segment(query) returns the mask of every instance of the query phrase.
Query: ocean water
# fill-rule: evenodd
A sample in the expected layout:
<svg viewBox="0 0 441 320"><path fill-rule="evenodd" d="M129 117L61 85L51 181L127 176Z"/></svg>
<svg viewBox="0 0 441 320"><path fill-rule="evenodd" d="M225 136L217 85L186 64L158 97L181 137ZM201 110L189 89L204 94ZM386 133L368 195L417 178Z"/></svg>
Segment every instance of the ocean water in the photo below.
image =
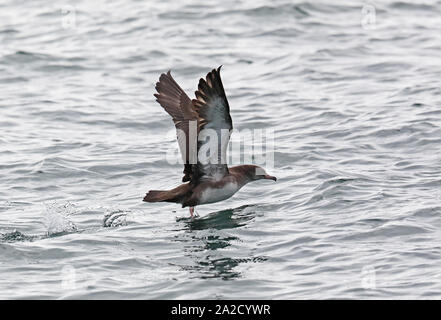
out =
<svg viewBox="0 0 441 320"><path fill-rule="evenodd" d="M214 1L37 1L3 0L0 4L0 299L323 299L336 298L441 299L441 12L441 1L225 1L220 4ZM168 69L192 98L199 78L222 63L222 78L229 101L235 130L273 129L274 133L274 165L266 170L279 180L250 183L229 200L197 208L199 217L191 221L187 209L174 204L141 202L146 190L168 189L179 184L182 167L167 160L166 153L176 148L172 122L153 97L155 81Z"/></svg>

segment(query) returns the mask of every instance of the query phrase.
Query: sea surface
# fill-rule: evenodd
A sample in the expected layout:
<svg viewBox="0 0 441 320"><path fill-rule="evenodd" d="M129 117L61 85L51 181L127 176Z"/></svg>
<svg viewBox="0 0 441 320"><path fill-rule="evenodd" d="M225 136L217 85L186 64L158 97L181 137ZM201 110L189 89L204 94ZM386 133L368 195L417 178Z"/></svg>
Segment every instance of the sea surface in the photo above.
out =
<svg viewBox="0 0 441 320"><path fill-rule="evenodd" d="M6 0L0 1L0 299L229 299L441 299L441 1L201 1L38 1ZM274 132L274 164L263 167L279 181L258 181L248 185L229 200L196 208L199 217L189 219L188 209L172 203L143 203L142 198L149 189L170 189L180 183L183 166L170 160L170 151L177 148L172 121L152 96L160 74L169 71L192 98L200 77L222 64L222 78L231 109L236 138L242 130L269 130ZM245 138L244 143L252 147L253 141Z"/></svg>

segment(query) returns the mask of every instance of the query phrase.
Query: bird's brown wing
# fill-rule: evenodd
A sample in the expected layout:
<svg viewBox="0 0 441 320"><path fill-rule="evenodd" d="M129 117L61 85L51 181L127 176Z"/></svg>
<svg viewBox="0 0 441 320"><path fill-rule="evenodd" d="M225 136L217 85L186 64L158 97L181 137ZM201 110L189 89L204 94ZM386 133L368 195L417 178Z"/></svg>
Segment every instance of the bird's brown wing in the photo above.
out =
<svg viewBox="0 0 441 320"><path fill-rule="evenodd" d="M184 176L182 180L184 182L192 180L192 169L196 164L197 150L197 145L198 115L193 106L193 103L180 86L176 82L171 75L170 70L165 74L161 74L159 80L156 84L156 89L158 93L154 95L159 103L173 119L173 121L177 130L177 137L179 146L184 163Z"/></svg>
<svg viewBox="0 0 441 320"><path fill-rule="evenodd" d="M229 105L220 76L221 65L218 69L214 69L208 73L205 79L201 78L199 82L198 89L195 93L196 97L192 102L194 109L197 113L199 118L198 125L198 145L197 143L198 159L197 164L193 170L194 179L211 179L218 180L228 174L228 170L226 154L231 133L233 128Z"/></svg>

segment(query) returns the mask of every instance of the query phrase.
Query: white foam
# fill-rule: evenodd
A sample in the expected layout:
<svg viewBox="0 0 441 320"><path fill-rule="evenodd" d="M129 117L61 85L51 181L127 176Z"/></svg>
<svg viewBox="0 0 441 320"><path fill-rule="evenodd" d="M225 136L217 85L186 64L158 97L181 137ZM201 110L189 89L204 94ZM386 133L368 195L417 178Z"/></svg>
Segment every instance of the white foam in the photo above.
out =
<svg viewBox="0 0 441 320"><path fill-rule="evenodd" d="M61 204L56 202L51 203L45 203L44 222L47 230L47 234L50 235L67 232L74 232L78 230L77 226L69 219L69 215L70 216L77 212L77 210L73 204L69 202Z"/></svg>

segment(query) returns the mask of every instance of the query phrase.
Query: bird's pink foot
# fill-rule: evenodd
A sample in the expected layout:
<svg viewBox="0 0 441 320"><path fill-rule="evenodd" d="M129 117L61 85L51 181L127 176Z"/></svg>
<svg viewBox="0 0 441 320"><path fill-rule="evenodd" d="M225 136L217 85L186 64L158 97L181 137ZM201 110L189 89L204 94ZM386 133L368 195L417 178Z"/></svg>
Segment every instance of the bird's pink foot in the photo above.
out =
<svg viewBox="0 0 441 320"><path fill-rule="evenodd" d="M189 207L190 214L193 219L194 216L194 207Z"/></svg>

